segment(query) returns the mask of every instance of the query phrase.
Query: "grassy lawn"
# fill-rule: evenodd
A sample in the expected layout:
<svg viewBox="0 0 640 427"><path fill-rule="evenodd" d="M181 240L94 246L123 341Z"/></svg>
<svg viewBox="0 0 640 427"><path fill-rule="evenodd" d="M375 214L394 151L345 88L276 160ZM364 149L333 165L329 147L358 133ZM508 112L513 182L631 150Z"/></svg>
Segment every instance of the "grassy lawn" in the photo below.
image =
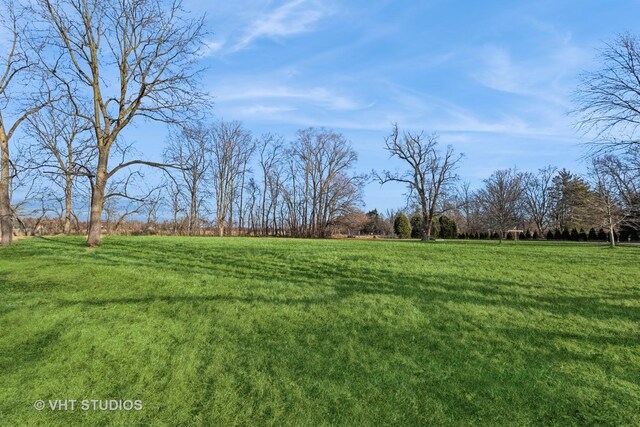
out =
<svg viewBox="0 0 640 427"><path fill-rule="evenodd" d="M555 243L440 242L429 244L401 241L108 237L100 248L87 251L81 238L26 239L0 251L0 425L348 425L640 425L640 248L609 249L605 246ZM142 411L38 411L32 406L36 399L139 399L144 403Z"/></svg>

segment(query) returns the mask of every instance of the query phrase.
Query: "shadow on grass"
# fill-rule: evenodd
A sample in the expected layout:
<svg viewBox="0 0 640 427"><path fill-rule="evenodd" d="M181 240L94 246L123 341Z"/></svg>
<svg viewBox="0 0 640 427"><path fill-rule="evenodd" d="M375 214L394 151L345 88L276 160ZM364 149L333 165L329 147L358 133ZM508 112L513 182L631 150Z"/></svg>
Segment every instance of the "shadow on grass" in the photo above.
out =
<svg viewBox="0 0 640 427"><path fill-rule="evenodd" d="M33 364L43 359L50 357L52 353L51 348L56 345L65 329L63 323L59 322L51 326L51 325L29 337L25 340L12 345L11 352L6 354L9 357L0 357L0 371L7 374L18 369L21 364ZM20 364L13 363L12 359L16 355L20 355Z"/></svg>
<svg viewBox="0 0 640 427"><path fill-rule="evenodd" d="M640 316L636 303L640 296L627 288L581 289L579 283L566 286L560 281L544 285L528 282L524 279L485 277L492 273L452 269L450 273L411 271L381 263L371 264L364 253L357 268L346 268L339 264L354 265L337 256L335 262L298 246L232 245L211 249L204 239L193 242L146 240L144 246L130 240L116 240L87 254L82 241L69 243L44 238L41 243L54 252L56 259L71 260L83 268L89 266L105 284L105 297L90 294L63 282L50 284L62 290L48 295L53 312L70 306L68 320L81 313L89 318L92 312L113 313L113 325L120 325L128 313L159 303L175 306L173 310L151 310L156 326L185 308L178 332L195 326L188 315L199 316L200 334L186 333L182 347L202 345L202 351L192 356L208 368L221 361L211 356L220 340L232 336L233 345L224 349L233 355L229 366L221 366L239 379L227 389L240 393L239 402L259 406L252 372L274 374L269 386L282 392L284 382L301 384L299 394L311 401L313 392L322 397L323 390L317 385L329 382L336 388L348 382L347 397L369 403L370 413L377 410L372 389L380 390L386 408L397 411L396 425L403 415L414 417L406 424L428 424L416 408L424 409L427 398L470 422L500 416L496 408L517 407L541 424L555 424L561 419L589 424L610 409L628 405L622 420L631 425L636 401L630 391L610 390L612 379L630 382L637 377L637 363L620 375L626 357L640 347L640 336L614 328L623 321L638 323ZM15 346L4 365L12 369L27 367L45 357L62 333L56 325ZM170 272L181 276L173 286L144 288L153 295L118 296L119 287L113 287L118 271L161 276ZM377 310L376 300L400 309L418 309L428 321L409 326L375 320L384 313L371 312L373 320L346 316L352 305L364 310ZM219 376L204 368L198 378L205 377L195 412L199 414L212 403ZM606 372L608 378L592 384L564 368L578 363L583 368ZM262 324L253 323L252 305L277 316L287 314L285 328L265 317ZM241 304L241 310L230 310L221 326L207 308L219 304ZM167 333L159 329L158 336L131 346L160 346L161 361L170 361L173 353L154 340ZM38 283L1 275L16 289L39 291ZM349 398L325 402L344 415L352 409ZM589 397L570 395L568 384L597 389ZM321 316L310 319L296 314L319 305ZM593 405L598 399L615 394L608 406ZM578 349L556 345L580 341ZM224 286L216 286L216 279L231 278ZM548 316L556 324L534 323ZM102 310L111 305L127 305L118 310ZM170 379L169 368L156 374ZM121 329L114 328L114 336L123 337ZM611 358L612 351L620 351L621 358ZM286 313L286 307L296 307L296 313ZM45 258L38 265L57 262ZM476 394L472 402L465 393ZM582 332L580 326L594 327Z"/></svg>
<svg viewBox="0 0 640 427"><path fill-rule="evenodd" d="M557 293L543 292L551 288L551 284L541 285L497 278L487 278L473 273L423 274L403 272L384 265L365 265L354 268L346 268L335 262L319 259L306 259L298 246L231 246L214 251L206 245L206 240L197 239L205 245L193 244L192 240L186 242L157 239L140 244L130 240L116 240L89 254L82 250L92 268L116 266L135 270L152 269L156 274L166 271L183 275L186 283L190 280L214 281L218 278L231 278L245 282L268 283L272 282L327 291L328 295L292 297L269 296L261 295L261 288L243 290L247 295L175 295L74 300L70 299L56 299L61 305L84 304L91 305L151 303L158 300L170 303L216 301L231 301L247 303L298 304L331 304L362 295L386 295L411 299L425 310L436 301L500 307L521 311L541 311L560 316L575 315L588 318L625 320L635 322L640 321L640 310L627 309L617 304L611 304L609 300L636 302L640 300L640 293L599 291L588 295L581 295L582 289L555 284ZM72 241L43 237L39 239L54 248L69 248L56 253L56 257L63 257L62 261L50 261L52 266L59 262L72 263L78 262L71 256L80 248L84 249L83 240ZM20 290L27 291L36 284L24 283ZM38 284L36 291L43 290Z"/></svg>

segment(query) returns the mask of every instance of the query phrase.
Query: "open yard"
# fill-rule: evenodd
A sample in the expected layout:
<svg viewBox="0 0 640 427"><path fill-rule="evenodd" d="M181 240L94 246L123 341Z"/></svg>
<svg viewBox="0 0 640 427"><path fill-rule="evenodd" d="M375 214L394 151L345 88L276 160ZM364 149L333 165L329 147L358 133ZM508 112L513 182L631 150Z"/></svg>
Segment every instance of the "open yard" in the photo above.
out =
<svg viewBox="0 0 640 427"><path fill-rule="evenodd" d="M640 425L640 247L611 249L601 245L548 243L443 242L221 238L106 237L101 248L86 250L83 238L28 238L0 251L0 425L8 425L340 425ZM35 400L94 399L142 400L143 410L120 411L34 409Z"/></svg>

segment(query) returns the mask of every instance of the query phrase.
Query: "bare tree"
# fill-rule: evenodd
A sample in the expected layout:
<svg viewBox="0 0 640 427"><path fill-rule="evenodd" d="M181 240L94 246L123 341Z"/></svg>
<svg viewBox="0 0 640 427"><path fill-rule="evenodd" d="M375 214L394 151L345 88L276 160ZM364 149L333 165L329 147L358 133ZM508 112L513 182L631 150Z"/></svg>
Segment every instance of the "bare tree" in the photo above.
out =
<svg viewBox="0 0 640 427"><path fill-rule="evenodd" d="M611 246L615 246L615 235L622 225L637 229L640 225L640 168L633 164L624 162L620 157L612 155L592 158L591 173L595 190L595 206L598 214L598 218L608 230Z"/></svg>
<svg viewBox="0 0 640 427"><path fill-rule="evenodd" d="M242 124L236 121L228 122L221 120L212 129L212 143L211 147L212 155L213 184L215 194L218 235L223 236L225 232L225 226L230 234L233 221L233 207L239 192L239 186L242 182L243 176L243 171L246 171L246 164L253 150L253 144L251 133L243 128Z"/></svg>
<svg viewBox="0 0 640 427"><path fill-rule="evenodd" d="M331 227L338 217L350 213L360 203L362 187L368 176L353 173L352 169L357 159L357 155L343 135L327 129L309 128L298 131L296 139L288 150L288 177L283 189L283 197L288 217L288 227L293 235L312 237L324 237L331 233Z"/></svg>
<svg viewBox="0 0 640 427"><path fill-rule="evenodd" d="M457 187L456 203L459 213L462 217L461 223L463 224L462 231L466 233L475 232L479 232L480 222L480 205L478 202L477 193L471 189L471 184L467 180Z"/></svg>
<svg viewBox="0 0 640 427"><path fill-rule="evenodd" d="M263 134L258 144L258 161L261 174L260 203L260 233L268 236L270 227L273 231L273 235L277 233L276 213L282 186L282 180L283 158L285 146L284 139L282 136L271 134ZM271 217L273 222L270 225Z"/></svg>
<svg viewBox="0 0 640 427"><path fill-rule="evenodd" d="M551 215L553 208L553 198L552 193L553 179L556 173L557 168L550 166L545 168L539 169L537 174L529 173L523 174L523 199L525 206L527 212L535 224L539 234L542 237L549 224Z"/></svg>
<svg viewBox="0 0 640 427"><path fill-rule="evenodd" d="M169 137L169 141L164 154L165 162L176 165L177 169L175 189L182 195L183 189L186 194L189 206L188 221L188 233L194 236L199 229L200 221L200 215L206 194L205 180L211 166L209 154L210 150L210 131L200 121L192 124L183 126L179 131L172 132Z"/></svg>
<svg viewBox="0 0 640 427"><path fill-rule="evenodd" d="M256 145L255 141L252 139L248 145L243 147L242 148L239 153L239 159L240 163L239 170L238 188L237 197L235 196L238 215L238 230L239 234L244 234L246 208L245 191L247 188L248 177L252 172L249 166L249 163L252 158L255 151ZM251 190L249 190L249 198L251 198Z"/></svg>
<svg viewBox="0 0 640 427"><path fill-rule="evenodd" d="M162 185L149 185L144 175L141 170L128 170L126 174L110 180L104 196L105 204L109 209L105 209L105 216L107 233L116 232L120 226L127 218L139 215L143 215L149 204L154 203L157 197L157 193L161 190ZM130 146L125 146L124 148L118 147L118 151L122 151L124 157Z"/></svg>
<svg viewBox="0 0 640 427"><path fill-rule="evenodd" d="M610 243L611 247L615 247L616 231L621 223L623 222L626 216L620 200L615 190L615 184L613 178L608 172L606 164L600 159L595 158L592 162L592 167L591 171L594 183L596 198L596 208L602 225L608 230Z"/></svg>
<svg viewBox="0 0 640 427"><path fill-rule="evenodd" d="M199 69L194 69L203 34L203 21L186 19L179 1L149 0L132 1L104 0L37 0L38 11L50 25L54 32L53 43L60 53L53 61L48 60L50 74L66 86L77 115L90 123L95 137L93 143L97 151L97 160L91 182L92 192L87 245L92 246L100 244L102 212L107 184L110 178L120 170L135 164L158 166L155 162L132 160L109 168L110 153L120 133L137 117L145 117L153 120L172 122L183 113L187 112L203 98L196 86Z"/></svg>
<svg viewBox="0 0 640 427"><path fill-rule="evenodd" d="M627 33L619 36L600 50L600 59L602 64L599 70L585 73L575 95L577 106L575 111L579 119L578 124L581 129L595 134L591 152L593 156L592 173L598 210L601 216L608 218L606 225L610 233L610 240L614 245L614 229L623 224L629 225L634 212L638 213L638 178L640 167L640 141L638 133L640 124L640 40L634 35Z"/></svg>
<svg viewBox="0 0 640 427"><path fill-rule="evenodd" d="M51 178L51 182L61 187L64 193L63 224L63 231L66 235L71 232L71 223L73 215L73 189L76 184L76 178L80 175L84 175L87 167L91 162L95 152L91 146L87 144L86 139L87 123L67 109L64 104L58 102L49 105L29 118L27 132L36 142L36 152L31 158L37 162L36 167L40 168Z"/></svg>
<svg viewBox="0 0 640 427"><path fill-rule="evenodd" d="M576 108L574 112L578 117L578 127L584 131L596 133L593 148L595 154L609 153L621 150L625 151L640 144L638 137L638 127L640 123L640 42L636 36L627 33L620 35L612 42L605 44L599 55L602 65L599 70L584 73L575 95Z"/></svg>
<svg viewBox="0 0 640 427"><path fill-rule="evenodd" d="M414 199L419 207L423 219L422 240L429 240L431 236L431 224L436 217L456 207L452 204L445 204L441 203L447 193L458 178L455 171L463 155L455 153L453 147L449 146L443 152L438 149L438 134L425 135L423 131L418 133L405 132L400 136L397 124L395 124L391 135L385 139L385 148L391 155L403 161L408 167L405 171L401 172L384 171L376 175L380 183L395 182L406 184L409 190L409 197Z"/></svg>
<svg viewBox="0 0 640 427"><path fill-rule="evenodd" d="M17 4L11 0L1 0L0 5L2 12L0 16L0 30L8 35L7 42L0 42L0 225L1 245L11 244L13 232L13 220L11 202L11 186L12 172L10 150L10 142L23 122L30 116L38 111L51 101L50 93L46 87L38 93L30 94L25 92L24 87L33 87L35 82L37 87L34 70L36 64L34 46L25 39L28 33L26 29L28 24L23 10L18 10ZM29 85L24 84L28 79Z"/></svg>
<svg viewBox="0 0 640 427"><path fill-rule="evenodd" d="M519 217L523 187L523 175L511 169L495 171L489 178L485 180L485 187L478 192L478 199L482 207L490 227L499 231L499 237L501 241L504 238L508 229L516 225L519 221Z"/></svg>

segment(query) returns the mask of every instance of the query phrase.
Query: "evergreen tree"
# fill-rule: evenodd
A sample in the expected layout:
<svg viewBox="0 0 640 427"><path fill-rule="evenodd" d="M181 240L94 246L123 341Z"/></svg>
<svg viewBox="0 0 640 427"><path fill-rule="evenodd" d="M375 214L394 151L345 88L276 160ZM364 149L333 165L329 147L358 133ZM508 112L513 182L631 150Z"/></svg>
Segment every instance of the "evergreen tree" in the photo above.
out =
<svg viewBox="0 0 640 427"><path fill-rule="evenodd" d="M547 233L546 238L548 240L554 240L555 238L554 234L550 229Z"/></svg>
<svg viewBox="0 0 640 427"><path fill-rule="evenodd" d="M540 237L537 231L534 231L533 236L532 234L532 239L535 240L539 240L540 238Z"/></svg>
<svg viewBox="0 0 640 427"><path fill-rule="evenodd" d="M598 240L598 236L597 233L594 228L592 228L589 230L588 239L590 241L594 241Z"/></svg>
<svg viewBox="0 0 640 427"><path fill-rule="evenodd" d="M571 235L570 231L566 228L563 229L561 239L565 241L567 241L571 239Z"/></svg>
<svg viewBox="0 0 640 427"><path fill-rule="evenodd" d="M423 219L422 215L418 212L417 212L412 215L410 219L411 231L411 238L418 238L418 239L422 238L423 220Z"/></svg>
<svg viewBox="0 0 640 427"><path fill-rule="evenodd" d="M394 232L398 237L402 239L407 239L411 237L411 225L408 218L404 213L400 212L396 217L394 221Z"/></svg>
<svg viewBox="0 0 640 427"><path fill-rule="evenodd" d="M560 229L556 228L555 231L554 236L554 240L562 240L562 231L561 233Z"/></svg>
<svg viewBox="0 0 640 427"><path fill-rule="evenodd" d="M385 234L385 225L383 219L376 209L374 209L366 214L367 220L362 230L363 234L369 234L380 235Z"/></svg>
<svg viewBox="0 0 640 427"><path fill-rule="evenodd" d="M444 215L441 215L438 220L440 230L439 231L439 238L446 239L455 238L457 234L457 226L455 221Z"/></svg>

